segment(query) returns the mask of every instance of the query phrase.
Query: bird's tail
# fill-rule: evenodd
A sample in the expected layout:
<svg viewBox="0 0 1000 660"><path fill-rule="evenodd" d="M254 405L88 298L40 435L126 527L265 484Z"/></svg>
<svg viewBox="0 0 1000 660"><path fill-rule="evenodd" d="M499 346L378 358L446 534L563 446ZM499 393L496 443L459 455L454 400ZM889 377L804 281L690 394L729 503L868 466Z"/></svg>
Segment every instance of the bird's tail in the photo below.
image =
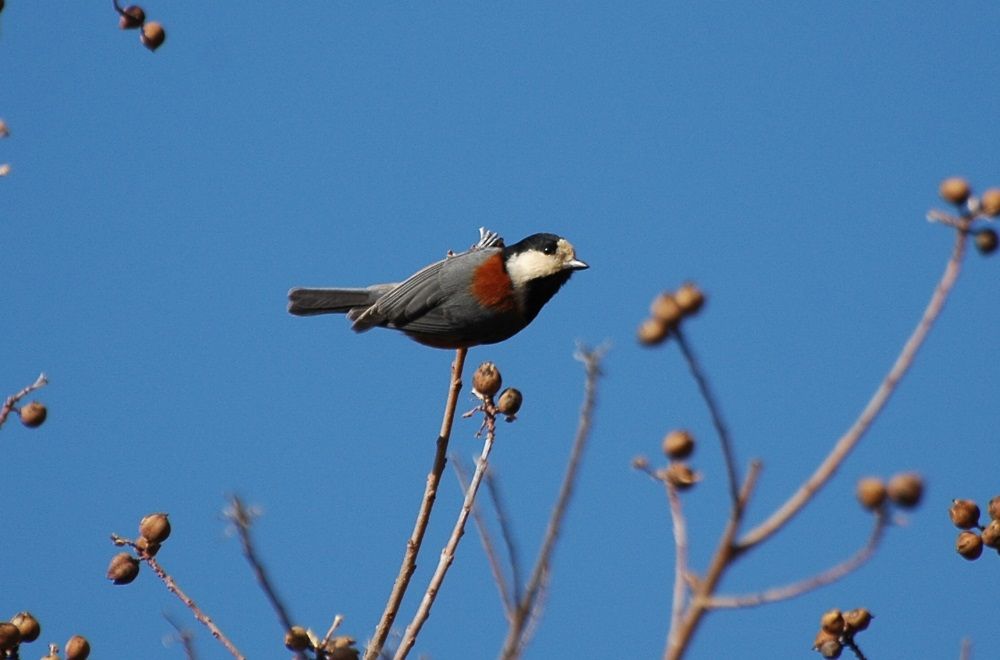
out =
<svg viewBox="0 0 1000 660"><path fill-rule="evenodd" d="M344 313L349 314L353 310L361 311L372 305L384 292L384 286L345 289L341 288L295 288L290 290L288 296L289 300L288 311L294 315L305 316L332 313Z"/></svg>

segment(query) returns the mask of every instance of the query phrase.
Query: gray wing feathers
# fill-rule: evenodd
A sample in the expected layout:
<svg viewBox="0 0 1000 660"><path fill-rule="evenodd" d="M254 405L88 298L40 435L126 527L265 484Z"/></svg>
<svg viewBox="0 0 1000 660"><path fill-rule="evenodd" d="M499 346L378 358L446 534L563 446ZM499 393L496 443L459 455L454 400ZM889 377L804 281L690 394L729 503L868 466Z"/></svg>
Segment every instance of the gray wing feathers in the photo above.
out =
<svg viewBox="0 0 1000 660"><path fill-rule="evenodd" d="M379 297L396 285L386 284L363 288L342 289L334 288L294 288L288 292L289 303L288 310L291 314L303 316L330 313L348 313L359 308L366 308L372 305Z"/></svg>

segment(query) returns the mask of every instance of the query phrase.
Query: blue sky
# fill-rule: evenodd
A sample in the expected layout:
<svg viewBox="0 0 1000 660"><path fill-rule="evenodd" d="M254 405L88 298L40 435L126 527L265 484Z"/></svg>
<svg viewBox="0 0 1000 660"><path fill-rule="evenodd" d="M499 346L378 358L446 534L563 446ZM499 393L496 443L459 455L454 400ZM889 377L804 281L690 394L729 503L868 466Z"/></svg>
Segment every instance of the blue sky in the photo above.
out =
<svg viewBox="0 0 1000 660"><path fill-rule="evenodd" d="M541 230L568 236L591 269L576 275L529 328L505 344L472 350L470 364L492 359L527 399L518 423L503 426L493 459L524 556L533 557L562 473L581 397L582 369L572 358L575 341L610 342L594 434L556 561L547 611L527 657L659 657L667 632L673 553L663 490L628 467L636 453L656 457L663 432L686 425L702 440L694 460L705 481L686 496L695 568L703 568L725 515L724 472L709 420L674 345L651 351L636 346L633 334L655 292L694 278L711 298L687 332L722 401L742 464L759 456L766 466L748 518L759 521L804 479L866 401L918 317L951 249L952 233L924 221L942 177L963 173L979 188L1000 184L997 6L993 3L794 3L450 3L146 4L147 15L167 26L167 44L149 54L104 1L40 9L11 0L0 17L0 114L12 129L0 152L13 171L0 184L5 232L0 271L6 284L0 334L0 392L10 394L46 371L50 420L37 432L9 422L0 433L6 464L5 543L0 544L0 609L34 611L49 642L85 633L100 657L182 658L160 640L172 630L160 614L188 615L148 571L127 588L105 582L111 531L129 535L146 512L170 511L175 531L159 556L164 565L251 657L282 657L282 633L220 516L229 492L264 510L256 531L260 549L297 622L320 629L343 612L345 632L365 640L389 595L433 453L452 357L384 331L355 336L342 318L292 318L285 313L285 291L295 285L358 285L393 280L474 241L481 225L514 240ZM952 498L995 496L1000 307L999 262L972 254L943 318L884 416L812 508L729 574L723 592L753 591L805 577L852 553L867 537L869 521L852 499L857 477L918 469L929 481L925 505L889 534L875 560L843 582L784 605L711 615L688 657L805 658L823 610L868 606L878 618L860 640L869 657L956 657L963 635L984 651L999 643L991 586L1000 576L997 556L966 564L955 553L946 510ZM470 533L415 650L439 660L495 656L507 627L481 549ZM448 473L402 621L410 617L460 505L459 488ZM478 450L475 421L457 421L451 447L467 459ZM228 657L198 626L199 658Z"/></svg>

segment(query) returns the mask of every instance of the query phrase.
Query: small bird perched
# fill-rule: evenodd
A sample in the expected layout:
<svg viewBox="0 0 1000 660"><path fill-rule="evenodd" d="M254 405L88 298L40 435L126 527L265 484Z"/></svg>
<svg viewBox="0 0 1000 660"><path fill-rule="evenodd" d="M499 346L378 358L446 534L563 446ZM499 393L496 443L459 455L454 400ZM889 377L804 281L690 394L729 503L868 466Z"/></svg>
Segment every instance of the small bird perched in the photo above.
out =
<svg viewBox="0 0 1000 660"><path fill-rule="evenodd" d="M572 245L565 239L550 233L534 234L507 248L498 234L480 228L480 242L466 252L453 254L424 268L400 283L378 284L363 288L294 288L289 291L289 313L302 316L330 313L346 313L358 333L380 326L399 330L420 343L437 348L464 348L503 341L525 328L575 271L588 268L587 264L577 259Z"/></svg>

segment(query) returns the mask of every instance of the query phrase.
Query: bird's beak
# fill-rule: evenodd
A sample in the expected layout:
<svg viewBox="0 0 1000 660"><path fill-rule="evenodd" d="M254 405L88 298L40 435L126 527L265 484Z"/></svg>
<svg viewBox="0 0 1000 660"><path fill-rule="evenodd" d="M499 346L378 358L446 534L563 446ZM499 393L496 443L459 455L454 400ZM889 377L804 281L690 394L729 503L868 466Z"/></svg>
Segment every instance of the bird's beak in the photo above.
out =
<svg viewBox="0 0 1000 660"><path fill-rule="evenodd" d="M565 269L576 270L581 270L590 268L588 264L580 260L574 258L574 259L565 263L564 266Z"/></svg>

